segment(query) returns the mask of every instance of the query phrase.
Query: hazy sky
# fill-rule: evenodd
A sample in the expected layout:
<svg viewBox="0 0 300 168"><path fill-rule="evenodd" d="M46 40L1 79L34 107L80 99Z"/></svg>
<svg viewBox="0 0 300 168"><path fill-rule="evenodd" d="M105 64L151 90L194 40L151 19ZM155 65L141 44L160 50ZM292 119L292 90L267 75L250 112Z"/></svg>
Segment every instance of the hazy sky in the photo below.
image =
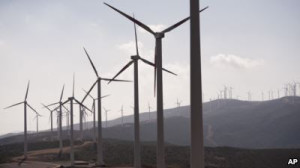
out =
<svg viewBox="0 0 300 168"><path fill-rule="evenodd" d="M29 0L25 1L15 0L0 0L0 134L23 130L23 105L6 110L2 108L23 101L26 89L27 81L31 81L28 102L44 116L40 121L40 129L49 129L49 112L42 108L41 103L49 104L58 101L63 84L66 84L64 99L71 96L73 71L76 75L76 96L80 101L84 94L82 88L88 89L96 78L82 47L86 47L101 77L111 77L130 60L130 55L134 54L134 39L133 24L122 16L104 5L102 0ZM233 96L242 99L247 99L247 92L251 91L253 100L260 100L262 91L267 95L267 91L280 89L280 94L283 95L283 84L293 81L300 81L300 56L300 17L300 0L201 0L201 8L209 4L209 8L201 14L201 39L204 101L217 97L217 92L225 86L233 86ZM180 27L167 34L163 40L163 66L175 72L179 76L174 76L164 73L164 100L165 108L174 107L177 98L183 101L183 105L189 104L189 21ZM129 14L134 13L137 19L157 30L165 28L184 18L189 15L189 2L180 0L151 1L147 0L111 0L107 2ZM111 94L111 96L103 100L103 106L111 110L107 118L111 119L121 116L119 111L123 103L126 115L133 114L133 83L102 83L102 94ZM155 99L153 95L153 69L140 61L140 112L146 112L148 101L155 110ZM154 37L140 28L138 33L141 55L148 60L153 61ZM34 112L28 110L28 124L29 130L35 130ZM121 75L120 79L132 79L133 73L131 68L127 72ZM78 122L78 111L76 111L75 122ZM91 101L89 98L86 104L90 105Z"/></svg>

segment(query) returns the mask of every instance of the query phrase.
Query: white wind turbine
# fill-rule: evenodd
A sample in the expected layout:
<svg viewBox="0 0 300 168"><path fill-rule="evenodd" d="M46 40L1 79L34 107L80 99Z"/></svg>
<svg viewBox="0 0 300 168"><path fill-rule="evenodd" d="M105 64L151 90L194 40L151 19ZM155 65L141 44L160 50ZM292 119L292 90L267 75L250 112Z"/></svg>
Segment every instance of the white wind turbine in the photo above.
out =
<svg viewBox="0 0 300 168"><path fill-rule="evenodd" d="M15 104L7 107L3 109L7 109L21 104L24 104L24 158L21 162L27 159L28 144L27 135L27 107L28 107L32 110L37 114L39 113L33 108L33 107L29 105L27 101L28 93L29 89L30 81L28 81L27 88L24 101Z"/></svg>

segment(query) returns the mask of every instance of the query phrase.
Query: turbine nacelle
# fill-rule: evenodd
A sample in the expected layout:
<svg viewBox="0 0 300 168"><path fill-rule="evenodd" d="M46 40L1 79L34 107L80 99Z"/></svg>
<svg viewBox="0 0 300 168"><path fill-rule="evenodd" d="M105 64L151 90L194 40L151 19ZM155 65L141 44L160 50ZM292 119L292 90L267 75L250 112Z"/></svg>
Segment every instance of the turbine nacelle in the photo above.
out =
<svg viewBox="0 0 300 168"><path fill-rule="evenodd" d="M140 59L140 56L136 55L135 55L131 56L132 61L133 60L137 60Z"/></svg>
<svg viewBox="0 0 300 168"><path fill-rule="evenodd" d="M161 39L165 37L165 33L161 32L157 32L153 35L156 37L154 38Z"/></svg>

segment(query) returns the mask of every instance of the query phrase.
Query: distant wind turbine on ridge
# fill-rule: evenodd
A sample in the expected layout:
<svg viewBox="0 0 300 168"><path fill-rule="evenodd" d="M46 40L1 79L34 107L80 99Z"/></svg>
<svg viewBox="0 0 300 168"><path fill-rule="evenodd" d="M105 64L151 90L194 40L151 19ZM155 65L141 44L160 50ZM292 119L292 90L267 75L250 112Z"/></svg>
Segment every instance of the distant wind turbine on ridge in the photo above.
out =
<svg viewBox="0 0 300 168"><path fill-rule="evenodd" d="M124 125L124 115L123 104L121 107L120 113L121 111L121 123L123 127Z"/></svg>
<svg viewBox="0 0 300 168"><path fill-rule="evenodd" d="M104 106L103 109L105 112L105 124L106 126L104 127L108 128L108 113L110 110L105 108Z"/></svg>
<svg viewBox="0 0 300 168"><path fill-rule="evenodd" d="M149 101L148 104L148 110L149 116L148 120L150 121L151 119L151 115L150 117L151 113L151 107Z"/></svg>

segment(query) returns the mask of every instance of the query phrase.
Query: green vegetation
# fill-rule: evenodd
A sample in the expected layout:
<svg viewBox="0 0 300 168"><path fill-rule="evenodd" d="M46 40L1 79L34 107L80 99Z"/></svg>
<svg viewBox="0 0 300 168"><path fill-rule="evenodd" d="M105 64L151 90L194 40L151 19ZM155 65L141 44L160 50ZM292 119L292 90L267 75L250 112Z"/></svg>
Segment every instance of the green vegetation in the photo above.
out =
<svg viewBox="0 0 300 168"><path fill-rule="evenodd" d="M267 168L278 168L287 167L288 158L300 158L300 149L242 149L226 147L209 147L205 149L205 160L206 168ZM104 140L104 161L110 166L128 166L133 165L133 143L129 141L123 141L108 139ZM189 168L189 147L181 146L168 145L166 147L166 161L169 168ZM94 162L96 157L95 146L93 143L88 143L84 144L76 140L76 144L82 146L75 148L75 156L76 160L82 160L90 162ZM155 143L147 142L142 143L142 159L143 167L150 168L155 167L156 161L156 148ZM23 151L23 146L22 142L17 144L13 144L2 146L0 146L0 163L9 162L11 158L22 155ZM58 146L58 142L50 142L35 142L29 144L29 151L36 150L54 148ZM37 160L52 162L52 161L69 160L69 153L64 153L60 159L56 155L48 154L39 155ZM69 146L68 141L64 141L64 146Z"/></svg>

